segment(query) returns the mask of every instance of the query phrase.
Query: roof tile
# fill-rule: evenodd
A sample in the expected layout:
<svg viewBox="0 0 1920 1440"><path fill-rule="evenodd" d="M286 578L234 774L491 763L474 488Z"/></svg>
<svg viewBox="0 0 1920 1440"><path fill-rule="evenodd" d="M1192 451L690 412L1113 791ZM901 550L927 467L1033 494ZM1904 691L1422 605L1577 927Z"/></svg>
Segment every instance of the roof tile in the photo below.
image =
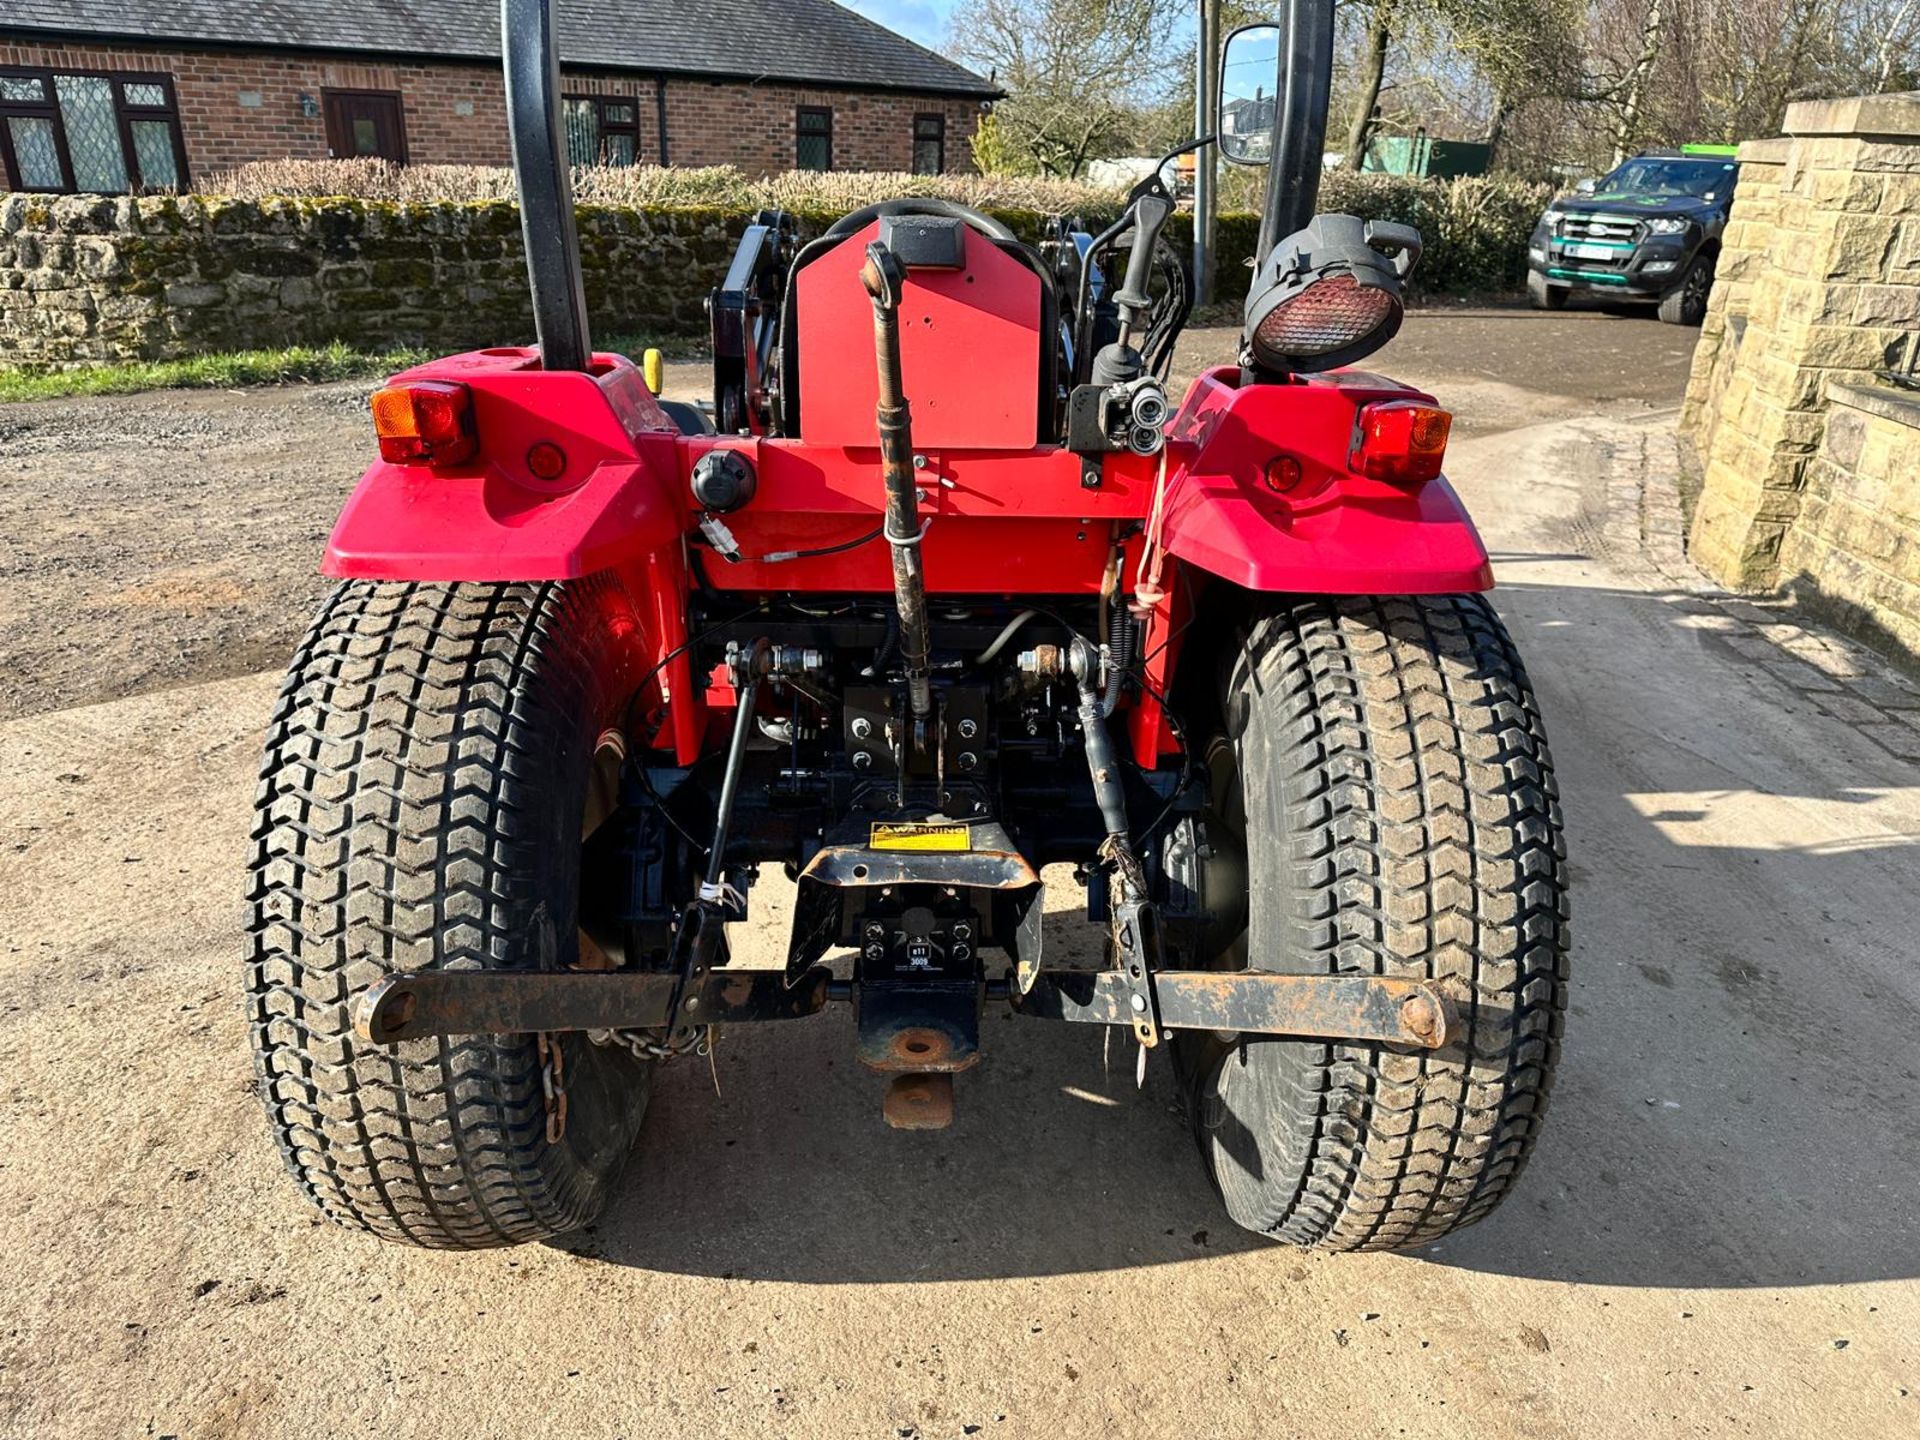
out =
<svg viewBox="0 0 1920 1440"><path fill-rule="evenodd" d="M569 65L649 72L790 81L991 97L1000 93L990 81L828 0L555 0L562 61ZM7 0L0 34L40 31L123 39L487 59L499 57L499 5L493 0L329 0L322 5L279 0Z"/></svg>

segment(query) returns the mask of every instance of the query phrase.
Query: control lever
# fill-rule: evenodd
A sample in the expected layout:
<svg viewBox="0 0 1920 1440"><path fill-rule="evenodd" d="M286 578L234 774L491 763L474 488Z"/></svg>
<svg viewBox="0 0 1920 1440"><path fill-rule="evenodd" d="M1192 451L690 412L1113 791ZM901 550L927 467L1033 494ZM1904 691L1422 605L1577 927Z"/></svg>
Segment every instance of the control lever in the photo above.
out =
<svg viewBox="0 0 1920 1440"><path fill-rule="evenodd" d="M1160 234L1172 212L1172 204L1163 195L1142 195L1134 204L1135 220L1133 245L1122 286L1115 294L1114 300L1121 322L1120 343L1130 343L1132 330L1141 322L1150 303L1148 291L1153 254Z"/></svg>
<svg viewBox="0 0 1920 1440"><path fill-rule="evenodd" d="M1106 386L1125 385L1139 378L1145 367L1133 335L1144 326L1151 302L1149 291L1155 245L1172 211L1172 202L1163 194L1153 192L1138 195L1130 204L1134 240L1122 286L1113 296L1119 322L1117 339L1101 348L1093 360L1090 376L1092 383Z"/></svg>

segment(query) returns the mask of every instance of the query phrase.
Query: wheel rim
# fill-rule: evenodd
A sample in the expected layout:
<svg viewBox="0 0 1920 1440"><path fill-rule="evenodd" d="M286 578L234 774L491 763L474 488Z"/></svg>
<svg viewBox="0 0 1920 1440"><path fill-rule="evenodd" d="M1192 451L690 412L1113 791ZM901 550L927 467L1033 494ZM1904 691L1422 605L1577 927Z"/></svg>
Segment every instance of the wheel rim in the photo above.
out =
<svg viewBox="0 0 1920 1440"><path fill-rule="evenodd" d="M1706 265L1697 265L1689 272L1685 287L1685 299L1689 305L1704 304L1711 282L1711 271Z"/></svg>

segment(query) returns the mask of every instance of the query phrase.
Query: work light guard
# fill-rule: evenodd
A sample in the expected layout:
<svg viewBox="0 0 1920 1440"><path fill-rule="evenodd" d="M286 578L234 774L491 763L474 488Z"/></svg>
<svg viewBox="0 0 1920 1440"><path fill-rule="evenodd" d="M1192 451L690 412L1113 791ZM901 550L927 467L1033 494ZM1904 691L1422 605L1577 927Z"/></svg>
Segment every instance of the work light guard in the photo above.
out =
<svg viewBox="0 0 1920 1440"><path fill-rule="evenodd" d="M1316 216L1306 227L1280 241L1259 268L1246 305L1243 335L1244 361L1266 377L1322 372L1353 363L1383 347L1398 331L1403 313L1403 289L1423 250L1419 233L1410 226L1334 214Z"/></svg>

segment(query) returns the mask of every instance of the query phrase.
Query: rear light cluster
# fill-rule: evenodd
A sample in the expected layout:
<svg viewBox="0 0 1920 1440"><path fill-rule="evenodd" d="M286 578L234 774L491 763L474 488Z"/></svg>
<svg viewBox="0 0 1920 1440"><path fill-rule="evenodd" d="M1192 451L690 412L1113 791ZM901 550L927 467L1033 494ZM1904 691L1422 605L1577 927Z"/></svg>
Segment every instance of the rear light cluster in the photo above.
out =
<svg viewBox="0 0 1920 1440"><path fill-rule="evenodd" d="M1354 472L1371 478L1403 484L1420 484L1440 475L1451 424L1450 413L1435 406L1413 401L1386 401L1365 405L1358 413L1348 467Z"/></svg>
<svg viewBox="0 0 1920 1440"><path fill-rule="evenodd" d="M440 466L456 465L472 459L478 452L470 389L464 384L433 381L412 381L383 388L372 395L371 406L381 458L389 463Z"/></svg>

